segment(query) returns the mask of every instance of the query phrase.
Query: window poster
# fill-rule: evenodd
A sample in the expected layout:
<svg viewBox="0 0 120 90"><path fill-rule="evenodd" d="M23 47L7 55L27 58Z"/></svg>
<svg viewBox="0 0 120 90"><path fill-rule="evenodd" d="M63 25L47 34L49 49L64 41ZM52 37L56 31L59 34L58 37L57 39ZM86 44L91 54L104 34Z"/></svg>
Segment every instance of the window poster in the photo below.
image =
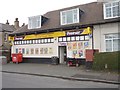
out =
<svg viewBox="0 0 120 90"><path fill-rule="evenodd" d="M26 54L29 54L29 49L27 47L26 52Z"/></svg>
<svg viewBox="0 0 120 90"><path fill-rule="evenodd" d="M48 48L44 48L44 54L48 54Z"/></svg>
<svg viewBox="0 0 120 90"><path fill-rule="evenodd" d="M83 50L79 50L78 53L79 57L83 57Z"/></svg>
<svg viewBox="0 0 120 90"><path fill-rule="evenodd" d="M77 49L77 42L74 42L73 45L73 49Z"/></svg>
<svg viewBox="0 0 120 90"><path fill-rule="evenodd" d="M49 54L53 54L53 52L52 48L49 48Z"/></svg>
<svg viewBox="0 0 120 90"><path fill-rule="evenodd" d="M19 48L19 53L22 53L22 48Z"/></svg>
<svg viewBox="0 0 120 90"><path fill-rule="evenodd" d="M77 54L77 50L73 50L73 58L75 58Z"/></svg>
<svg viewBox="0 0 120 90"><path fill-rule="evenodd" d="M78 45L78 49L82 49L83 47L83 42L79 42Z"/></svg>
<svg viewBox="0 0 120 90"><path fill-rule="evenodd" d="M43 54L43 48L40 48L40 54Z"/></svg>
<svg viewBox="0 0 120 90"><path fill-rule="evenodd" d="M72 46L71 43L66 44L68 45L68 50L72 50Z"/></svg>
<svg viewBox="0 0 120 90"><path fill-rule="evenodd" d="M84 42L84 48L88 48L89 46L89 42Z"/></svg>
<svg viewBox="0 0 120 90"><path fill-rule="evenodd" d="M34 54L34 50L35 49L31 48L31 54Z"/></svg>
<svg viewBox="0 0 120 90"><path fill-rule="evenodd" d="M37 47L35 50L36 55L37 54L39 54L39 51Z"/></svg>

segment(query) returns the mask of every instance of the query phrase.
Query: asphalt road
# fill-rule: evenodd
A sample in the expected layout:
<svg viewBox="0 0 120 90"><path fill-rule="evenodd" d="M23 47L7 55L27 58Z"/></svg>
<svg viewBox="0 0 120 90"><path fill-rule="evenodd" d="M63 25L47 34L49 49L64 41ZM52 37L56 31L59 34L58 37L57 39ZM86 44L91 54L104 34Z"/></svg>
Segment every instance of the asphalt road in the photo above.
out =
<svg viewBox="0 0 120 90"><path fill-rule="evenodd" d="M94 82L78 81L67 80L55 78L49 77L44 77L29 75L14 74L8 73L3 73L2 76L2 88L118 88L118 85L113 84L99 83Z"/></svg>

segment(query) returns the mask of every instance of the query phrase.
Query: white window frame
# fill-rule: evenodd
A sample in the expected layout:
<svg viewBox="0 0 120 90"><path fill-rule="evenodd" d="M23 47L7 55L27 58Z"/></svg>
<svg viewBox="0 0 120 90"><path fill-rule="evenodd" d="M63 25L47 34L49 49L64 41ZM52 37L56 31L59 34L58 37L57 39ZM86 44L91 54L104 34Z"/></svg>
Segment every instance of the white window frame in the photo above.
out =
<svg viewBox="0 0 120 90"><path fill-rule="evenodd" d="M117 34L115 33L113 34L107 34L104 36L109 35L113 36L110 38L108 38L106 39L105 37L105 48L106 46L105 50L107 52L111 52L115 51L113 46L114 42L112 41L116 40L120 40L120 35L119 37L120 33L119 32L118 37L114 38L114 36L113 38L114 34ZM107 41L110 40L111 40L111 44L112 46L111 51L107 51L106 49L107 49L106 45L106 41ZM118 48L117 52L119 50L119 46Z"/></svg>
<svg viewBox="0 0 120 90"><path fill-rule="evenodd" d="M41 28L41 19L42 17L43 16L40 15L36 16L28 17L28 29L30 29ZM38 23L38 21L40 25L38 26L34 26L33 24L37 25ZM38 17L39 19L40 20L37 19ZM30 21L30 19L31 19L31 20ZM36 19L36 20L35 21L35 19Z"/></svg>
<svg viewBox="0 0 120 90"><path fill-rule="evenodd" d="M74 9L62 11L60 13L60 23L61 25L74 24L72 23L79 23L80 19L79 21L80 18L79 15L80 17L79 12L79 8L76 8ZM66 13L70 11L74 12L73 11L76 10L77 10L77 21L75 22L74 19L74 13L73 13L72 17L73 15L72 19L73 17L73 22L71 23L67 23L67 14ZM63 17L62 19L63 15L62 17L63 13L65 13L65 22L63 24Z"/></svg>
<svg viewBox="0 0 120 90"><path fill-rule="evenodd" d="M4 41L7 42L8 40L8 34L6 32L4 35Z"/></svg>
<svg viewBox="0 0 120 90"><path fill-rule="evenodd" d="M111 1L103 4L103 7L104 11L103 9L104 13L104 19L107 19L116 18L120 17L120 12L119 15L117 16L113 16L113 8L114 6L112 4L116 2L119 2L119 3L118 7L119 5L118 10L120 11L120 0L115 0L117 1ZM111 4L113 6L109 7L111 8L111 17L107 17L106 14L106 4Z"/></svg>

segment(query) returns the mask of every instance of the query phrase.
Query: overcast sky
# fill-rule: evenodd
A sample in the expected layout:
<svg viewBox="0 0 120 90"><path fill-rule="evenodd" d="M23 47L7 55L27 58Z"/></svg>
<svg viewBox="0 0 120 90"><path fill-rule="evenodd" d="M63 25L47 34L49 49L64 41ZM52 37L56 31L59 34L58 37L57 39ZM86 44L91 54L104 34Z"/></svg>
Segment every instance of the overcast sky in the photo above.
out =
<svg viewBox="0 0 120 90"><path fill-rule="evenodd" d="M6 23L6 20L8 20L10 24L10 25L14 24L15 17L16 18L18 18L21 26L22 24L23 23L27 24L28 22L28 17L38 15L42 15L49 11L55 10L59 9L73 6L83 4L93 2L98 0L0 0L0 23Z"/></svg>

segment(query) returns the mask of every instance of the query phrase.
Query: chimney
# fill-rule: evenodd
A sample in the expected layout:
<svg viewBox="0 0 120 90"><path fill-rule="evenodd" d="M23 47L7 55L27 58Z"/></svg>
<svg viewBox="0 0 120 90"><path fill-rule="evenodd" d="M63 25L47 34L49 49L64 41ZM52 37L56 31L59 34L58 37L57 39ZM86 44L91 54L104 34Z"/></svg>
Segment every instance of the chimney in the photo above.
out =
<svg viewBox="0 0 120 90"><path fill-rule="evenodd" d="M7 24L9 25L8 19L6 23Z"/></svg>
<svg viewBox="0 0 120 90"><path fill-rule="evenodd" d="M17 17L14 22L14 26L17 30L19 27L19 22Z"/></svg>

